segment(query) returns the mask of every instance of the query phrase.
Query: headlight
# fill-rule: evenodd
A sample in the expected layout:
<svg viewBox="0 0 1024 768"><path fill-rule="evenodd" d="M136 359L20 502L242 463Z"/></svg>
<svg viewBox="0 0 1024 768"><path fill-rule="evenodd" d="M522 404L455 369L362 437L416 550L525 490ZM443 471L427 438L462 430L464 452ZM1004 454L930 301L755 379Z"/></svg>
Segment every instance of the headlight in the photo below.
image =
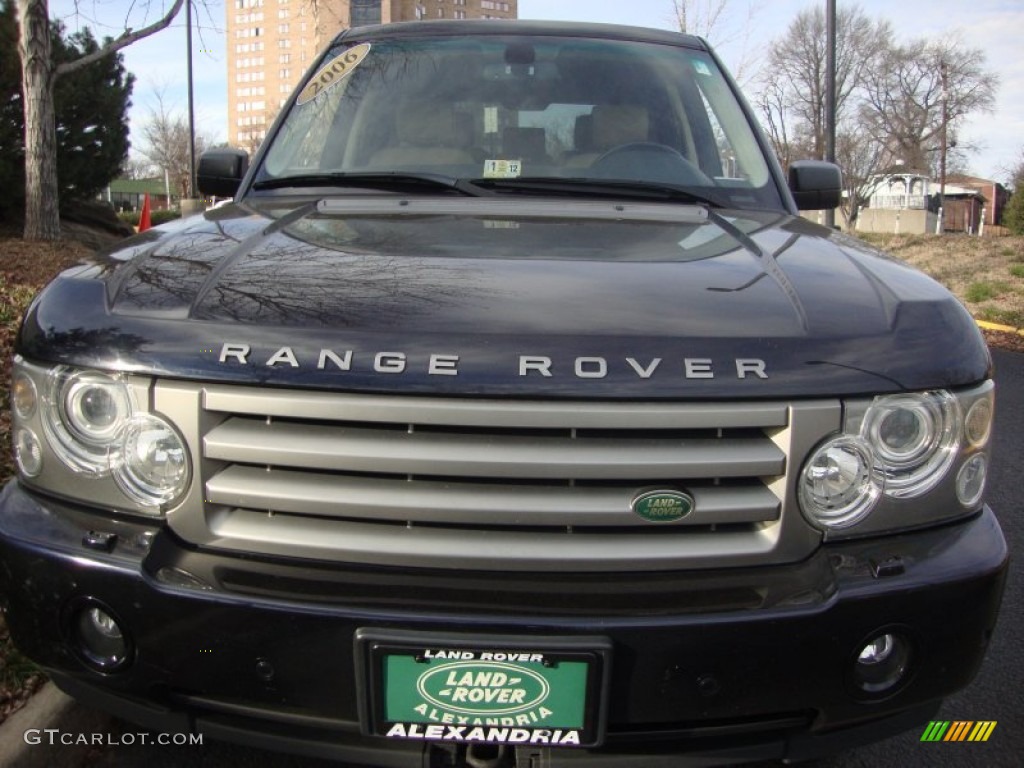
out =
<svg viewBox="0 0 1024 768"><path fill-rule="evenodd" d="M51 370L47 380L47 394L43 422L45 434L58 457L73 470L91 475L105 474L116 460L121 431L133 412L132 403L128 389L123 380L97 371L79 371L62 366Z"/></svg>
<svg viewBox="0 0 1024 768"><path fill-rule="evenodd" d="M36 491L58 495L99 509L161 516L184 497L192 478L190 453L184 438L164 416L147 411L155 384L149 377L62 366L40 366L15 356L11 380L11 402L13 447L21 481Z"/></svg>
<svg viewBox="0 0 1024 768"><path fill-rule="evenodd" d="M885 492L892 497L911 497L920 495L933 488L946 473L956 456L962 431L960 411L956 398L946 391L877 397L872 403L865 416L860 434L869 444L877 457L879 466L885 477Z"/></svg>
<svg viewBox="0 0 1024 768"><path fill-rule="evenodd" d="M855 524L871 511L880 496L882 485L874 466L875 462L869 446L860 438L852 436L840 436L824 443L814 452L806 464L800 480L799 495L801 506L817 526L828 528L844 528Z"/></svg>
<svg viewBox="0 0 1024 768"><path fill-rule="evenodd" d="M28 375L21 371L15 371L12 377L11 404L14 415L23 420L30 419L35 414L38 400L37 392L34 382Z"/></svg>
<svg viewBox="0 0 1024 768"><path fill-rule="evenodd" d="M797 481L797 498L804 517L830 539L893 532L953 520L976 511L982 503L990 459L988 449L992 426L994 384L988 380L971 388L955 392L941 390L885 395L870 399L850 398L843 401L842 428L817 446L804 463Z"/></svg>
<svg viewBox="0 0 1024 768"><path fill-rule="evenodd" d="M170 502L184 491L188 483L189 467L188 455L184 443L172 427L160 418L150 415L139 415L129 421L123 432L120 460L114 470L114 477L122 491L135 502L147 508L157 508Z"/></svg>

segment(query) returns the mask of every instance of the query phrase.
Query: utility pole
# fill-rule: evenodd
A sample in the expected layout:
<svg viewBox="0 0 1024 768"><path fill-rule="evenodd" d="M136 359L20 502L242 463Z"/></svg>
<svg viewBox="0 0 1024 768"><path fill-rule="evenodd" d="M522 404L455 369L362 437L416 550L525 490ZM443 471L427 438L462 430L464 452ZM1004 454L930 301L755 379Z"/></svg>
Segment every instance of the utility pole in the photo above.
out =
<svg viewBox="0 0 1024 768"><path fill-rule="evenodd" d="M189 198L196 198L195 150L193 80L192 24L191 17L191 0L185 0L186 14L187 69L188 113L189 141Z"/></svg>
<svg viewBox="0 0 1024 768"><path fill-rule="evenodd" d="M941 133L940 156L940 177L938 235L944 233L946 172L947 152L948 96L948 75L946 62L943 58L940 62L941 101Z"/></svg>
<svg viewBox="0 0 1024 768"><path fill-rule="evenodd" d="M825 160L835 163L836 113L836 0L827 0L826 90L825 116L826 120L826 135ZM831 229L835 224L835 210L830 208L825 211L825 226Z"/></svg>

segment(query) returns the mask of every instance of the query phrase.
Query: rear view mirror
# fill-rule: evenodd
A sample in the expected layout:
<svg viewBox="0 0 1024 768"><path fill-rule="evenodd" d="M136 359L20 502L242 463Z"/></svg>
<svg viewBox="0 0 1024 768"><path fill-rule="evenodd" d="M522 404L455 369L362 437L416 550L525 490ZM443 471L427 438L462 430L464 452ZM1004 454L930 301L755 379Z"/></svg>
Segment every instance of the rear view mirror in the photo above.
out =
<svg viewBox="0 0 1024 768"><path fill-rule="evenodd" d="M249 157L245 151L232 148L223 148L206 151L200 158L197 171L197 185L200 192L206 195L222 197L233 197L236 193L243 177L248 169Z"/></svg>
<svg viewBox="0 0 1024 768"><path fill-rule="evenodd" d="M842 179L840 168L832 163L814 160L794 161L789 168L789 187L799 210L820 210L838 207L841 199Z"/></svg>

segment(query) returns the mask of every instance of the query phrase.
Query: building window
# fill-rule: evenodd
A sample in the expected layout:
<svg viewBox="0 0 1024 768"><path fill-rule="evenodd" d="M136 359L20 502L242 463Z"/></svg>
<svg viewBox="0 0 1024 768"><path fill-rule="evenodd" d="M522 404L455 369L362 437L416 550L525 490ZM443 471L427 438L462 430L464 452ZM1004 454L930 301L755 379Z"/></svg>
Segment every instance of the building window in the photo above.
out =
<svg viewBox="0 0 1024 768"><path fill-rule="evenodd" d="M351 11L351 26L357 26L372 25L381 23L381 5L380 0L351 0L350 13Z"/></svg>

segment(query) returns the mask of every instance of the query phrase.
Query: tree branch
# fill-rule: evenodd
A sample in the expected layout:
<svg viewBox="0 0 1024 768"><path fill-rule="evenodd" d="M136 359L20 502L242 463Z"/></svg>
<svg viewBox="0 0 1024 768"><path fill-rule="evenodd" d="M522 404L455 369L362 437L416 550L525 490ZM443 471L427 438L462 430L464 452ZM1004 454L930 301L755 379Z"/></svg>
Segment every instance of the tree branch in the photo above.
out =
<svg viewBox="0 0 1024 768"><path fill-rule="evenodd" d="M128 29L119 37L109 42L91 53L70 61L62 63L55 68L54 78L77 70L103 58L168 27L180 11L186 0L175 0L174 4L164 16L156 22L142 29L135 31Z"/></svg>

